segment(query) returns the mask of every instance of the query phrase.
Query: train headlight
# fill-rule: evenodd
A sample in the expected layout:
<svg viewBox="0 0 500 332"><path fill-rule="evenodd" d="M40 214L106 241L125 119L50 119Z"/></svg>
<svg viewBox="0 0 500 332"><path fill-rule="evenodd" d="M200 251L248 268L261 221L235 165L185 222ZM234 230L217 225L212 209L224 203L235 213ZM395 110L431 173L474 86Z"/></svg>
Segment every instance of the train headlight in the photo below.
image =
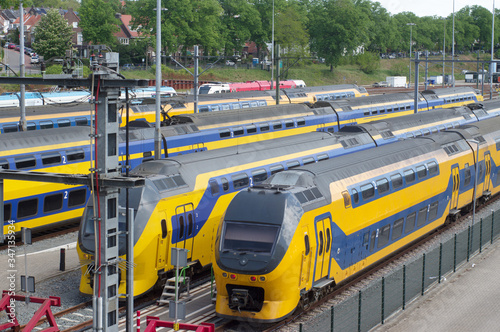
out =
<svg viewBox="0 0 500 332"><path fill-rule="evenodd" d="M228 277L228 274L225 272L223 272L222 275L225 279L226 278Z"/></svg>
<svg viewBox="0 0 500 332"><path fill-rule="evenodd" d="M264 276L260 276L259 280L262 282L265 282L266 281L266 277Z"/></svg>

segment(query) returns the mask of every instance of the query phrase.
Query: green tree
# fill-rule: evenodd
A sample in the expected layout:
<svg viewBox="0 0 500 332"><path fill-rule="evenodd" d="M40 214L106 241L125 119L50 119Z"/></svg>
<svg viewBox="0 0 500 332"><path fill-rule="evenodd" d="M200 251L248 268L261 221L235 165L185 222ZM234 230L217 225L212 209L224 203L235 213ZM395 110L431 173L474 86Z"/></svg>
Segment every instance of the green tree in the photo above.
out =
<svg viewBox="0 0 500 332"><path fill-rule="evenodd" d="M331 0L327 1L319 1L313 4L310 13L310 21L309 31L311 38L311 51L316 52L318 56L325 58L325 63L330 66L330 71L339 64L341 57L347 54L351 54L360 47L367 43L369 39L366 33L367 27L366 23L368 19L364 13L353 4L352 0Z"/></svg>
<svg viewBox="0 0 500 332"><path fill-rule="evenodd" d="M80 6L80 2L77 0L33 0L33 4L35 7L56 8L68 9L71 8L76 12L79 10ZM26 3L24 7L28 7Z"/></svg>
<svg viewBox="0 0 500 332"><path fill-rule="evenodd" d="M161 28L161 42L163 50L168 54L175 53L181 48L185 54L188 48L190 48L194 45L201 45L205 50L220 49L222 45L220 34L221 26L220 17L222 14L222 9L217 0L162 0ZM132 23L134 28L138 28L138 31L147 37L152 37L153 45L156 43L156 0L144 0L142 1L128 1L126 5L128 13L132 15L133 19Z"/></svg>
<svg viewBox="0 0 500 332"><path fill-rule="evenodd" d="M64 56L66 51L72 47L71 39L73 34L72 27L68 25L67 21L62 17L56 9L52 9L47 12L47 15L43 16L35 29L33 48L37 53L43 56L47 59L57 56Z"/></svg>
<svg viewBox="0 0 500 332"><path fill-rule="evenodd" d="M81 21L80 21L79 25L82 29L82 34L84 41L96 44L114 45L117 41L113 34L119 31L119 20L115 18L115 14L120 11L120 3L116 0L86 0L82 2L79 13Z"/></svg>

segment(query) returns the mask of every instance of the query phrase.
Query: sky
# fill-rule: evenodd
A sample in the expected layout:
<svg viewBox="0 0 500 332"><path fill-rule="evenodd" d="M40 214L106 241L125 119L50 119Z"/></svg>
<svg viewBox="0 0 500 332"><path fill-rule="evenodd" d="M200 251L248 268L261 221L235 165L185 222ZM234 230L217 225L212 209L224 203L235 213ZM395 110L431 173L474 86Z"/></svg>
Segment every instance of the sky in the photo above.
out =
<svg viewBox="0 0 500 332"><path fill-rule="evenodd" d="M378 1L389 13L394 14L406 11L413 12L419 17L428 16L438 16L445 17L453 13L453 2L455 2L455 12L468 5L472 6L477 5L484 7L491 12L493 8L493 0L417 0L372 0L372 2ZM495 1L495 8L500 9L500 0Z"/></svg>

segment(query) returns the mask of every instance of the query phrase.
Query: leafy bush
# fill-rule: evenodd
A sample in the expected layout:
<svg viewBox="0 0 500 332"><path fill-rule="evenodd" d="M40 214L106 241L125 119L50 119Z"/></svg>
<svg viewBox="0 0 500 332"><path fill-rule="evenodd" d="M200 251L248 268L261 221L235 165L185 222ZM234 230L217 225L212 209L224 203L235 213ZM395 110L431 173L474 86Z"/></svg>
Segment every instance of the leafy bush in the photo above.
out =
<svg viewBox="0 0 500 332"><path fill-rule="evenodd" d="M356 62L359 66L359 67L363 72L367 74L371 74L375 72L380 66L380 60L379 55L371 52L364 52L366 53L359 54L354 58L356 58Z"/></svg>

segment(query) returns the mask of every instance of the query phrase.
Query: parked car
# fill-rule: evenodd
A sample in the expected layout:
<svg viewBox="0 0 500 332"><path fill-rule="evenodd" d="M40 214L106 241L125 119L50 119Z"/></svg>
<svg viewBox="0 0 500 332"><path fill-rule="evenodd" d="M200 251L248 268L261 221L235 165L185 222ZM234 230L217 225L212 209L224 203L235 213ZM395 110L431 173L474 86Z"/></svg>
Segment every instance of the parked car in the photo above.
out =
<svg viewBox="0 0 500 332"><path fill-rule="evenodd" d="M8 45L8 49L15 49L16 45L12 43L9 43Z"/></svg>
<svg viewBox="0 0 500 332"><path fill-rule="evenodd" d="M122 66L123 71L124 70L129 70L134 69L135 65L134 67L134 64L129 63Z"/></svg>
<svg viewBox="0 0 500 332"><path fill-rule="evenodd" d="M234 66L235 64L236 63L231 60L226 60L225 64L228 66Z"/></svg>
<svg viewBox="0 0 500 332"><path fill-rule="evenodd" d="M371 86L374 87L388 87L388 82L386 81L382 81L380 82L376 82Z"/></svg>
<svg viewBox="0 0 500 332"><path fill-rule="evenodd" d="M31 56L31 64L38 64L39 62L39 56L35 54L36 55Z"/></svg>

